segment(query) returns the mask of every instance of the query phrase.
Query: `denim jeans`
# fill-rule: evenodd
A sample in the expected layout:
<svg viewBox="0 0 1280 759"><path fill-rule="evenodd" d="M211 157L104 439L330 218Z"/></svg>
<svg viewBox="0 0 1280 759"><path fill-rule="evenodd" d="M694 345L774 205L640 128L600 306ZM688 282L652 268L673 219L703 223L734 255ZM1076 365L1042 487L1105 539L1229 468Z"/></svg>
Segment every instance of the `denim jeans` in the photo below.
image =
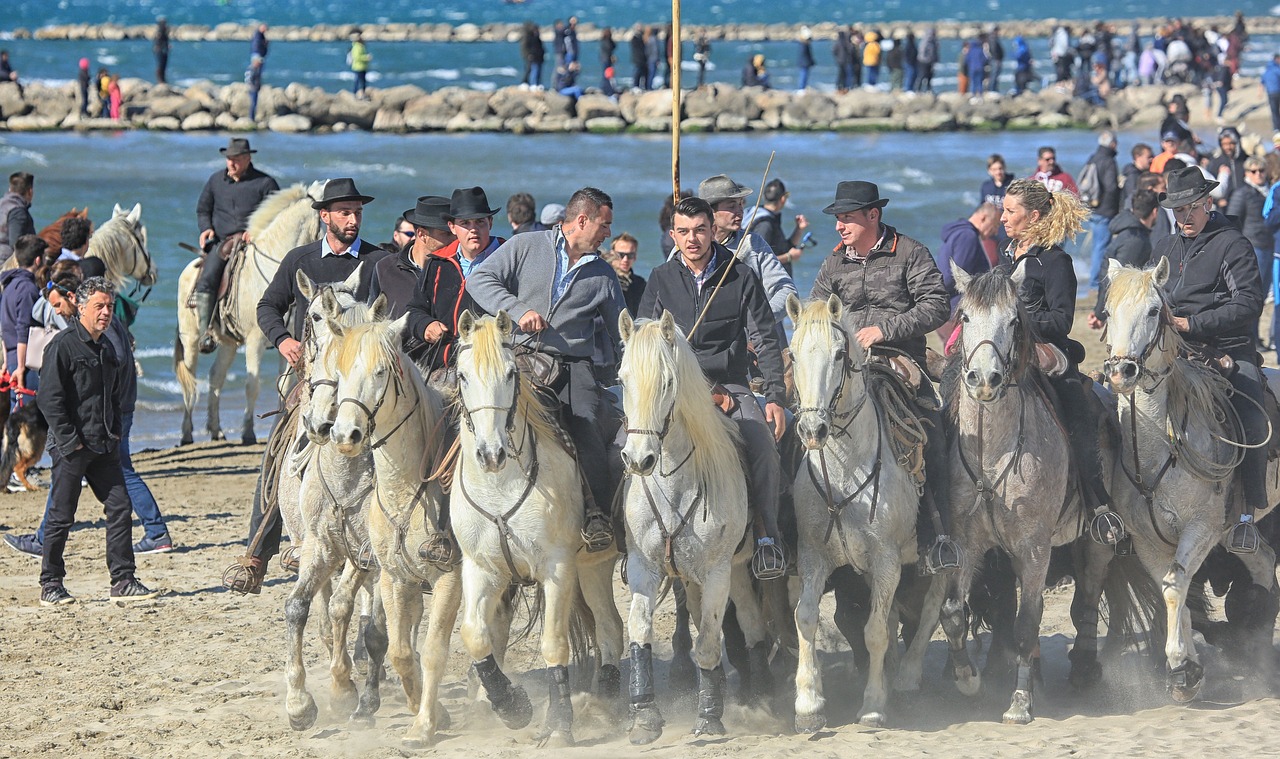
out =
<svg viewBox="0 0 1280 759"><path fill-rule="evenodd" d="M1092 230L1092 251L1090 265L1089 287L1096 290L1099 286L1098 279L1102 262L1106 257L1106 250L1111 238L1111 232L1109 226L1112 219L1095 213L1090 216L1089 224Z"/></svg>
<svg viewBox="0 0 1280 759"><path fill-rule="evenodd" d="M800 90L805 90L808 85L810 71L810 67L800 67L799 83L798 88Z"/></svg>
<svg viewBox="0 0 1280 759"><path fill-rule="evenodd" d="M159 509L158 504L148 487L134 468L131 459L129 440L134 414L130 412L122 416L122 434L119 446L120 461L126 487L134 512L138 517L144 529L146 538L156 539L167 534L167 526ZM53 499L51 490L46 503L45 513L41 524L36 534L38 540L43 543Z"/></svg>

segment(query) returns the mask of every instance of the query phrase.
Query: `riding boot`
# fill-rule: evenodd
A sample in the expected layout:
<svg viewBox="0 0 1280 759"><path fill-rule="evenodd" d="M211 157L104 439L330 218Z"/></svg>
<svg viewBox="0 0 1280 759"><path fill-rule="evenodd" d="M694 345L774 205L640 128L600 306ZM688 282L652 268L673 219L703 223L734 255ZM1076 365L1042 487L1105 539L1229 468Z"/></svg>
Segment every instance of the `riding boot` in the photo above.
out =
<svg viewBox="0 0 1280 759"><path fill-rule="evenodd" d="M215 296L210 293L196 291L191 297L196 309L198 322L198 333L200 337L199 349L201 353L210 353L217 349L217 343L209 332L213 311Z"/></svg>

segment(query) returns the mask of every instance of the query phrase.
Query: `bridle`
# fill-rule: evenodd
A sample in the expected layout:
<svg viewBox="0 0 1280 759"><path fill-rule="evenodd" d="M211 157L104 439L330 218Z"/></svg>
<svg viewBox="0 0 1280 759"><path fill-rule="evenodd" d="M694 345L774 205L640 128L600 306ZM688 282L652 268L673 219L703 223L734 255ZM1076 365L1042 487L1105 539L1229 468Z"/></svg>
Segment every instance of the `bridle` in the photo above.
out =
<svg viewBox="0 0 1280 759"><path fill-rule="evenodd" d="M795 414L816 413L821 418L825 416L832 421L832 435L848 436L849 428L866 403L868 394L864 393L850 410L841 412L836 409L843 395L848 378L854 374L863 372L863 367L854 363L851 357L851 338L841 326L832 325L833 329L840 334L844 341L845 347L838 383L826 406L799 406L795 408ZM837 422L843 419L843 425Z"/></svg>
<svg viewBox="0 0 1280 759"><path fill-rule="evenodd" d="M1167 348L1167 336L1172 323L1172 313L1168 302L1163 293L1159 293L1161 304L1158 320L1156 338L1148 342L1144 349L1137 354L1110 355L1103 363L1103 372L1109 376L1115 372L1121 363L1130 362L1137 366L1138 378L1146 376L1154 380L1151 386L1145 389L1150 392L1160 385L1173 371L1172 363L1161 372L1152 371L1146 366L1146 362L1158 348L1162 352ZM1107 344L1108 353L1111 354L1111 345ZM1107 337L1104 331L1103 340Z"/></svg>
<svg viewBox="0 0 1280 759"><path fill-rule="evenodd" d="M1016 386L1018 381L1013 378L1010 370L1018 359L1017 350L1018 339L1012 340L1007 351L1002 353L1000 349L993 340L987 338L979 341L970 349L966 353L961 366L962 375L967 375L971 368L971 363L978 350L985 346L990 348L999 364L1000 373L1006 380L1000 384L1001 392L1006 388ZM1019 329L1023 329L1021 312L1016 310L1014 326Z"/></svg>
<svg viewBox="0 0 1280 759"><path fill-rule="evenodd" d="M511 403L507 406L487 405L468 407L461 392L458 393L457 403L463 419L469 431L474 434L475 430L472 414L478 411L489 410L505 413L504 428L509 436L514 432L519 395L518 378L517 376L513 390ZM458 344L455 349L455 359L473 346L467 344ZM512 345L504 343L505 348L511 349Z"/></svg>
<svg viewBox="0 0 1280 759"><path fill-rule="evenodd" d="M372 408L357 398L350 396L339 399L336 406L338 410L345 404L351 404L360 409L367 416L370 441L368 450L373 451L384 446L416 413L421 403L421 396L416 397L408 412L380 439L373 439L377 428L377 417L391 391L394 390L397 405L399 405L399 398L405 395L404 378L404 366L397 355L395 372L388 376L377 401ZM323 379L311 381L312 390L318 386L333 386L336 395L337 381Z"/></svg>

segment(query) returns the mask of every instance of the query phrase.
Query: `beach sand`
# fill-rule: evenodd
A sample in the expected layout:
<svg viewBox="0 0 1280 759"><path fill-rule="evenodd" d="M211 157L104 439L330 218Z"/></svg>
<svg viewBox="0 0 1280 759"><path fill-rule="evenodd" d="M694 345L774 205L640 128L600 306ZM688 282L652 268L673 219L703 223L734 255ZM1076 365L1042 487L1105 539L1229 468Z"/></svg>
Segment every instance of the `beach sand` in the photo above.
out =
<svg viewBox="0 0 1280 759"><path fill-rule="evenodd" d="M273 563L262 595L242 597L222 591L222 569L241 553L262 448L205 442L191 447L137 453L134 461L157 495L179 547L170 554L138 557L138 577L168 595L130 606L109 602L100 507L86 495L80 517L95 519L74 529L68 547L68 587L79 603L58 609L38 607L38 560L7 550L0 557L0 756L167 756L395 757L419 754L478 757L516 757L534 752L534 729L546 705L545 679L536 641L525 641L508 652L508 671L528 689L535 706L535 725L517 732L504 729L485 704L467 700L466 657L457 634L442 694L452 721L432 751L405 751L399 741L412 719L395 675L384 684L382 709L373 728L354 728L328 708L327 665L313 614L305 649L310 689L321 709L318 723L308 731L292 732L285 713L283 604L293 580ZM781 683L774 709L728 704L725 722L729 736L695 740L688 735L696 706L690 698L673 700L665 682L670 643L655 644L658 691L668 729L655 745L636 748L626 742L626 722L612 722L604 705L589 696L575 696L577 746L554 755L628 757L847 757L871 750L884 757L1158 757L1209 752L1242 758L1267 754L1277 736L1275 682L1258 675L1255 667L1232 665L1212 647L1201 645L1208 678L1197 702L1175 706L1164 691L1163 674L1136 653L1105 662L1104 682L1094 690L1077 693L1067 683L1071 587L1050 589L1041 634L1044 682L1036 687L1036 721L1028 726L1000 725L1010 688L988 683L984 697L966 699L942 673L947 650L939 635L930 648L922 693L891 701L889 729L866 729L855 723L863 686L844 644L836 639L828 597L820 638L830 728L812 737L792 734L790 697ZM46 494L4 495L0 530L28 532L38 523ZM660 638L670 637L670 600L657 621ZM626 600L618 586L617 600L625 618ZM1097 339L1085 341L1096 359Z"/></svg>

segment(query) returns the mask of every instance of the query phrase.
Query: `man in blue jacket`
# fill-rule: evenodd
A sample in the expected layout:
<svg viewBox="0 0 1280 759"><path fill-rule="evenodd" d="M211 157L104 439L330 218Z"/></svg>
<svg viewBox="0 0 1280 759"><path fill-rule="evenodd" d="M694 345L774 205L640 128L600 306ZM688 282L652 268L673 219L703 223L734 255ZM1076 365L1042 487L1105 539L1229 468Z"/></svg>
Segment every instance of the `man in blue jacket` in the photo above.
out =
<svg viewBox="0 0 1280 759"><path fill-rule="evenodd" d="M14 255L18 268L8 270L0 278L0 284L4 289L0 305L0 330L6 349L6 369L12 376L17 387L34 390L38 387L38 372L26 370L26 356L32 309L39 296L39 290L35 277L35 271L39 266L46 248L45 242L36 235L25 235L18 239ZM19 394L14 392L11 402L17 406Z"/></svg>
<svg viewBox="0 0 1280 759"><path fill-rule="evenodd" d="M1280 53L1276 53L1262 74L1261 82L1268 99L1273 130L1280 133Z"/></svg>

